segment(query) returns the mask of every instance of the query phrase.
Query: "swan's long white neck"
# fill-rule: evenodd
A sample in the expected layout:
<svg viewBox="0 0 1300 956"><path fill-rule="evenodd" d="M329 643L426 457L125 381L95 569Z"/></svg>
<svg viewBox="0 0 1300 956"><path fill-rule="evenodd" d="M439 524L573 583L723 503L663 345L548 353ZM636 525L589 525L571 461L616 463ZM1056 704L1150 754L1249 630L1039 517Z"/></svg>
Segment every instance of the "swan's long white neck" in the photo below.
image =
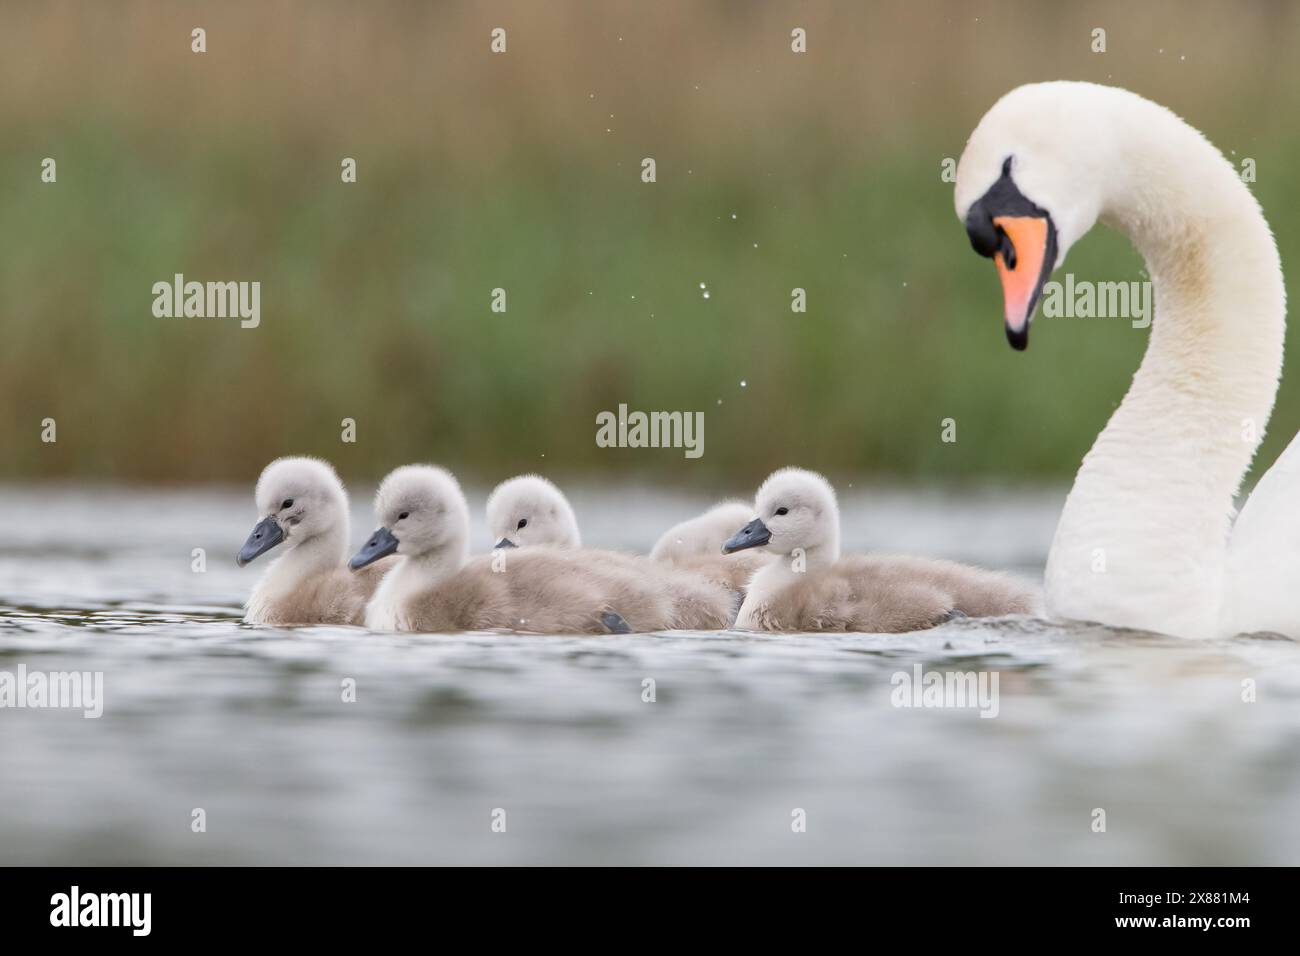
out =
<svg viewBox="0 0 1300 956"><path fill-rule="evenodd" d="M1116 132L1126 138L1119 169L1108 169L1101 218L1126 233L1143 256L1155 291L1156 313L1147 351L1125 398L1082 463L1060 519L1046 570L1047 609L1051 614L1192 636L1216 635L1223 603L1225 558L1235 493L1251 462L1272 409L1282 362L1285 298L1277 249L1258 205L1226 159L1198 133L1164 110L1145 103L1117 121Z"/></svg>

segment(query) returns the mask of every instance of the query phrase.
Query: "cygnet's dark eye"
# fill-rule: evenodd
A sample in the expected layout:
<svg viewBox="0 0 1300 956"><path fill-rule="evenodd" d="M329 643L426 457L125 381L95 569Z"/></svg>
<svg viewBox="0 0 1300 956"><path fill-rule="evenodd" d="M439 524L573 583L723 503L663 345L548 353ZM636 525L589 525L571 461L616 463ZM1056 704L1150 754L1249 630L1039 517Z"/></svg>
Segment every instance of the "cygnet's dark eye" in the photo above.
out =
<svg viewBox="0 0 1300 956"><path fill-rule="evenodd" d="M775 515L779 516L788 515L788 507L781 507L775 511Z"/></svg>
<svg viewBox="0 0 1300 956"><path fill-rule="evenodd" d="M286 499L282 502L281 509L283 510L291 508L294 502L292 498Z"/></svg>
<svg viewBox="0 0 1300 956"><path fill-rule="evenodd" d="M409 517L409 512L404 511L399 514L398 520L403 520Z"/></svg>
<svg viewBox="0 0 1300 956"><path fill-rule="evenodd" d="M517 526L517 530L522 529L527 526L527 519L523 518L518 522Z"/></svg>

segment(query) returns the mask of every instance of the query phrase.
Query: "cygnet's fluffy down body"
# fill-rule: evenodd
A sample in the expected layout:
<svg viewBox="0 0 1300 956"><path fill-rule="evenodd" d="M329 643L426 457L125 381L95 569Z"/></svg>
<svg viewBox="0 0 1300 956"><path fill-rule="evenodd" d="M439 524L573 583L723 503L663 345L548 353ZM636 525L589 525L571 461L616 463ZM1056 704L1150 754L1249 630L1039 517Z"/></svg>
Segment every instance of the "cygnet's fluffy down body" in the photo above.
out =
<svg viewBox="0 0 1300 956"><path fill-rule="evenodd" d="M506 628L535 633L607 633L613 630L649 631L681 628L716 629L727 627L734 616L734 598L724 589L641 557L547 545L500 549L478 558L468 559L468 506L453 475L433 466L405 466L388 475L376 495L376 514L382 526L351 563L361 569L374 559L396 552L400 563L386 576L367 608L365 622L372 629L441 632Z"/></svg>
<svg viewBox="0 0 1300 956"><path fill-rule="evenodd" d="M720 552L736 513L748 513L750 506L730 501L674 529L681 532L677 539L664 536L649 557L659 561L653 565L646 557L618 551L583 549L583 559L600 565L616 564L639 574L657 576L679 607L698 607L697 589L691 586L690 577L740 594L753 571L770 560L770 556L756 554L725 556ZM582 543L574 510L564 493L552 482L539 475L527 473L504 481L490 494L485 511L490 535L496 548L526 548L541 545L578 549ZM662 575L664 566L673 567L687 575ZM712 625L692 623L684 626L702 628ZM685 615L691 621L706 619L691 615Z"/></svg>
<svg viewBox="0 0 1300 956"><path fill-rule="evenodd" d="M780 556L756 572L750 582L735 625L743 629L791 631L850 631L888 633L927 629L957 616L982 617L1035 612L1039 602L1033 590L1012 576L947 561L915 557L875 555L841 556L839 511L834 491L824 476L791 467L772 474L759 489L752 517L725 545L729 552L764 549Z"/></svg>
<svg viewBox="0 0 1300 956"><path fill-rule="evenodd" d="M895 633L927 629L959 616L982 617L1034 613L1036 601L1027 586L1010 576L953 562L905 556L873 555L848 555L825 570L783 576L768 590L757 580L739 614L735 626L749 630Z"/></svg>
<svg viewBox="0 0 1300 956"><path fill-rule="evenodd" d="M735 531L753 516L753 504L734 500L723 502L692 518L673 526L660 537L650 552L651 558L725 587L734 593L742 595L755 572L772 561L775 556L769 552L753 550L722 554L722 547Z"/></svg>
<svg viewBox="0 0 1300 956"><path fill-rule="evenodd" d="M622 628L611 624L610 613L617 615L633 633L677 629L723 629L732 622L735 604L725 590L667 568L637 568L634 561L612 560L598 551L569 550L541 544L502 555L485 555L470 559L457 573L405 598L397 615L398 629L425 632L501 629L547 634L608 633Z"/></svg>

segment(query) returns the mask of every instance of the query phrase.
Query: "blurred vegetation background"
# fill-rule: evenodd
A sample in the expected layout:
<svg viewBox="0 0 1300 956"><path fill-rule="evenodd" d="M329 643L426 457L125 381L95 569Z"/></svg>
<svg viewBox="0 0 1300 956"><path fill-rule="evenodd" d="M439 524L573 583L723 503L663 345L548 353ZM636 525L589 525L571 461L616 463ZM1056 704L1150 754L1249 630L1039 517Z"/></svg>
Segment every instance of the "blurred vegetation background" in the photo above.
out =
<svg viewBox="0 0 1300 956"><path fill-rule="evenodd" d="M642 480L744 491L779 464L903 480L1067 479L1127 386L1148 335L1122 320L1038 319L1029 352L1016 355L1004 342L994 268L971 252L940 170L995 98L1022 82L1069 77L1123 85L1175 109L1228 153L1257 160L1257 192L1291 269L1300 263L1300 4L1256 2L1040 3L673 2L223 3L3 3L0 23L0 479L250 480L271 457L294 452L326 456L348 477L373 480L403 461L435 460L478 482L527 469L600 481ZM690 462L677 450L597 449L595 414L622 404L641 410L704 410L705 456ZM262 282L262 326L244 331L234 319L155 319L151 286L180 272L188 279ZM1101 229L1073 251L1068 266L1078 279L1141 279L1141 263L1121 237ZM1288 371L1262 460L1269 462L1300 425L1300 371ZM489 52L491 28L507 29L508 53ZM42 158L57 159L58 184L40 183ZM808 53L790 52L791 28L807 29ZM342 158L357 159L358 183L340 182ZM658 182L640 182L641 158L656 158ZM807 289L807 314L791 312L791 288ZM57 419L57 444L39 441L43 418ZM340 442L342 418L357 420L357 444ZM957 419L957 444L939 441L944 417ZM507 289L508 312L489 310L492 288ZM190 30L202 26L208 52L190 52ZM1089 51L1094 27L1107 30L1107 52Z"/></svg>

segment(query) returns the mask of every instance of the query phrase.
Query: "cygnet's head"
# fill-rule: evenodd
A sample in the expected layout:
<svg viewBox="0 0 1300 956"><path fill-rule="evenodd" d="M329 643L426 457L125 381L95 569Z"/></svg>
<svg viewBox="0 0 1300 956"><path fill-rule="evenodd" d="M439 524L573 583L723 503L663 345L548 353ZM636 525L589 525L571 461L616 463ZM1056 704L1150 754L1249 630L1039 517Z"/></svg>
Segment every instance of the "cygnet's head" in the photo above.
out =
<svg viewBox="0 0 1300 956"><path fill-rule="evenodd" d="M489 497L486 506L488 529L496 548L547 544L570 548L579 547L581 542L575 515L567 499L557 486L545 478L535 474L527 474L512 478L498 485Z"/></svg>
<svg viewBox="0 0 1300 956"><path fill-rule="evenodd" d="M418 557L429 555L451 554L463 561L467 552L469 533L469 514L467 502L456 479L445 469L427 465L407 465L394 470L381 483L376 494L374 507L379 527L348 564L354 571L390 554Z"/></svg>
<svg viewBox="0 0 1300 956"><path fill-rule="evenodd" d="M753 513L752 503L731 500L719 503L700 515L682 522L666 531L651 549L650 556L653 560L677 560L716 555L720 546L734 533L735 529L746 522Z"/></svg>
<svg viewBox="0 0 1300 956"><path fill-rule="evenodd" d="M309 457L287 457L274 460L261 473L255 489L255 503L261 519L252 530L237 557L237 563L241 567L284 541L293 546L317 536L342 529L341 540L346 541L348 530L348 498L342 483L330 463Z"/></svg>
<svg viewBox="0 0 1300 956"><path fill-rule="evenodd" d="M839 557L840 528L838 506L833 488L821 474L795 468L786 468L773 473L759 488L755 502L755 517L726 542L722 551L727 554L750 548L763 547L781 554L792 554L797 548L806 554L815 553L828 562Z"/></svg>

